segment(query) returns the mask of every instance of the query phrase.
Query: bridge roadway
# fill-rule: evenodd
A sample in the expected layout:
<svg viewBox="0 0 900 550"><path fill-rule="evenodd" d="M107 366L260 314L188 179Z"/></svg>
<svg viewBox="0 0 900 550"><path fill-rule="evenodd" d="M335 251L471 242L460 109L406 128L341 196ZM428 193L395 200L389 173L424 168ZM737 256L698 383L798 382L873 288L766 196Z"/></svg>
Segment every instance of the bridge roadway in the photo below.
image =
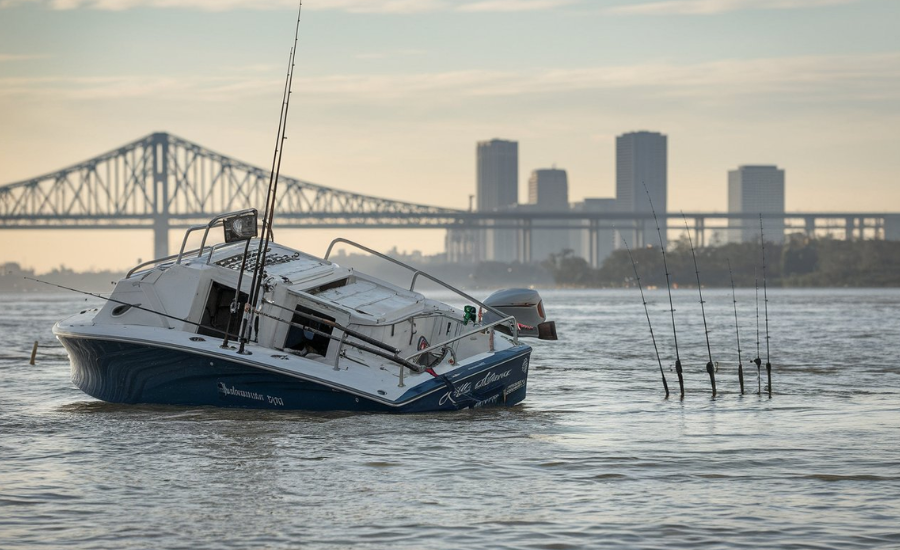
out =
<svg viewBox="0 0 900 550"><path fill-rule="evenodd" d="M0 187L0 229L153 229L156 258L168 255L168 231L204 223L217 214L253 206L262 210L271 172L220 154L167 133L154 133L91 159L59 171ZM390 200L338 190L284 176L279 178L279 205L276 227L295 228L446 229L457 235L472 235L483 230L516 230L520 244L519 260L530 261L531 235L535 230L583 230L593 244L602 230L631 230L637 246L643 245L645 232L655 229L652 213L536 212L522 208L499 212L473 212ZM794 212L779 214L761 214L765 220L782 220L787 229L814 235L817 231L842 232L845 239L900 238L900 213L870 212ZM741 220L741 226L758 224L759 214L684 212L699 245L703 247L708 231L736 228L728 223ZM668 229L683 229L682 213L660 213Z"/></svg>

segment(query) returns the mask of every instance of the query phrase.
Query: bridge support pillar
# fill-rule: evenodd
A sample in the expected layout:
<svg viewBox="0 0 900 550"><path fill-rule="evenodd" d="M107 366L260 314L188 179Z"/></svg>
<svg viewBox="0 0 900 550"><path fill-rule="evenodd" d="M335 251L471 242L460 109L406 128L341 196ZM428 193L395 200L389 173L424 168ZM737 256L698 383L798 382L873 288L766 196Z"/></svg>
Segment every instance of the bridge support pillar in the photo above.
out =
<svg viewBox="0 0 900 550"><path fill-rule="evenodd" d="M151 135L149 145L152 149L153 167L152 165L154 208L153 222L154 240L154 258L161 258L169 255L168 241L169 219L168 205L169 201L168 190L168 133L155 133Z"/></svg>
<svg viewBox="0 0 900 550"><path fill-rule="evenodd" d="M531 220L529 219L524 220L520 229L520 237L519 242L520 250L519 259L521 263L526 264L531 263L532 259L532 246L531 239L532 235L531 226Z"/></svg>
<svg viewBox="0 0 900 550"><path fill-rule="evenodd" d="M154 243L154 258L162 258L169 255L168 241L169 233L168 220L158 218L154 220L153 231L154 235L153 239Z"/></svg>

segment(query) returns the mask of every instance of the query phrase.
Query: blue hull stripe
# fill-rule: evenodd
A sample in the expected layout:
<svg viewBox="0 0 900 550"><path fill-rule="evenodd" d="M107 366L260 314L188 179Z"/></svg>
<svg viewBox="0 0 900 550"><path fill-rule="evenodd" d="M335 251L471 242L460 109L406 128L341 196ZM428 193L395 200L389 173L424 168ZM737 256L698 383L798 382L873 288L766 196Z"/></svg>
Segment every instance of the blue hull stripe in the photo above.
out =
<svg viewBox="0 0 900 550"><path fill-rule="evenodd" d="M394 403L378 398L359 395L319 382L222 358L196 354L182 349L153 346L140 343L57 335L71 356L73 382L85 393L103 401L121 403L146 403L276 409L418 412L498 405L513 405L525 399L530 346L519 346L496 353L489 359L411 387Z"/></svg>

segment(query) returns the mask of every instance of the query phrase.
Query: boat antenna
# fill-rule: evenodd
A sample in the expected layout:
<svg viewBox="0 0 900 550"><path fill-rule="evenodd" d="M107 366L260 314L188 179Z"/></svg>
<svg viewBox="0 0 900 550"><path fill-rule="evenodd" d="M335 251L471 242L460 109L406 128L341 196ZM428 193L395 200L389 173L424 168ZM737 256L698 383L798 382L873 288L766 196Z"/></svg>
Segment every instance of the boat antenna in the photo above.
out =
<svg viewBox="0 0 900 550"><path fill-rule="evenodd" d="M623 237L622 239L632 263L635 276L640 292L650 331L651 337L658 362L664 388L666 397L667 399L669 396L669 391L662 364L651 323L647 303L645 299L640 278L636 268L636 264L626 239Z"/></svg>
<svg viewBox="0 0 900 550"><path fill-rule="evenodd" d="M285 139L289 108L292 91L292 85L299 32L300 17L302 9L302 0L298 4L298 12L293 46L290 51L289 56L288 68L282 100L271 171L267 190L265 210L263 216L263 234L259 241L251 283L251 291L248 303L245 305L240 334L240 343L238 353L244 354L248 331L252 325L252 306L258 302L263 278L267 252L269 243L273 235L272 229L276 200L278 183Z"/></svg>
<svg viewBox="0 0 900 550"><path fill-rule="evenodd" d="M709 360L706 366L706 369L709 375L712 389L712 396L715 397L717 392L714 370L715 370L712 358L709 337L709 332L707 322L705 316L705 302L702 297L701 283L699 276L699 270L690 232L684 212L681 212L683 218L687 235L689 240L698 287L698 291L704 327L704 331L708 353Z"/></svg>
<svg viewBox="0 0 900 550"><path fill-rule="evenodd" d="M758 394L761 394L761 365L760 350L759 311L759 305L758 292L759 288L758 281L758 275L754 269L755 273L756 303L756 331L757 339L756 337L757 357L752 361L756 364L758 373Z"/></svg>
<svg viewBox="0 0 900 550"><path fill-rule="evenodd" d="M770 399L772 394L771 366L770 359L769 342L770 338L769 333L769 327L767 307L768 300L767 295L766 266L765 243L763 231L763 225L762 216L761 212L759 216L760 224L760 232L762 253L763 275L764 301L766 341L767 358L766 363L768 388L768 392Z"/></svg>
<svg viewBox="0 0 900 550"><path fill-rule="evenodd" d="M675 309L673 305L670 281L670 274L668 270L667 264L665 247L663 243L659 222L646 183L644 186L656 225L664 266L668 296L669 300L676 357L675 367L678 378L680 389L680 394L683 399L684 393L683 371L678 350L677 337L674 313Z"/></svg>
<svg viewBox="0 0 900 550"><path fill-rule="evenodd" d="M741 394L742 396L744 393L744 382L740 341L738 319L736 304L737 304L732 267L731 268L730 257L727 261L729 272L732 289L732 294L735 319L735 327L737 342L737 350L739 359L738 372Z"/></svg>

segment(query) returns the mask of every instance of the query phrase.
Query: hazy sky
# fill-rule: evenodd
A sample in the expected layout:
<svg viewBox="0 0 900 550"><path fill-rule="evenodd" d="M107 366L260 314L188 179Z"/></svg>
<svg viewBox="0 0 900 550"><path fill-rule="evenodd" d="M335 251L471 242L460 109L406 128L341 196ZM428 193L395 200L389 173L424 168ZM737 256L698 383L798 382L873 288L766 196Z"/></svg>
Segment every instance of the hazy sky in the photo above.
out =
<svg viewBox="0 0 900 550"><path fill-rule="evenodd" d="M475 188L475 142L496 137L520 141L520 202L530 171L554 164L568 170L571 200L614 196L614 137L641 128L669 135L669 210L726 210L726 172L741 164L773 163L787 169L787 210L900 210L900 0L307 0L304 4L289 138L282 173L340 189L420 203L465 208ZM253 164L269 165L296 5L288 0L0 0L0 185L26 179L84 160L154 131L166 131ZM42 269L63 263L74 268L124 267L152 253L150 232L78 232L77 237L56 231L14 232L0 232L0 261L16 261ZM443 231L349 233L377 247L436 252L443 246ZM306 249L320 254L335 231L291 234Z"/></svg>

